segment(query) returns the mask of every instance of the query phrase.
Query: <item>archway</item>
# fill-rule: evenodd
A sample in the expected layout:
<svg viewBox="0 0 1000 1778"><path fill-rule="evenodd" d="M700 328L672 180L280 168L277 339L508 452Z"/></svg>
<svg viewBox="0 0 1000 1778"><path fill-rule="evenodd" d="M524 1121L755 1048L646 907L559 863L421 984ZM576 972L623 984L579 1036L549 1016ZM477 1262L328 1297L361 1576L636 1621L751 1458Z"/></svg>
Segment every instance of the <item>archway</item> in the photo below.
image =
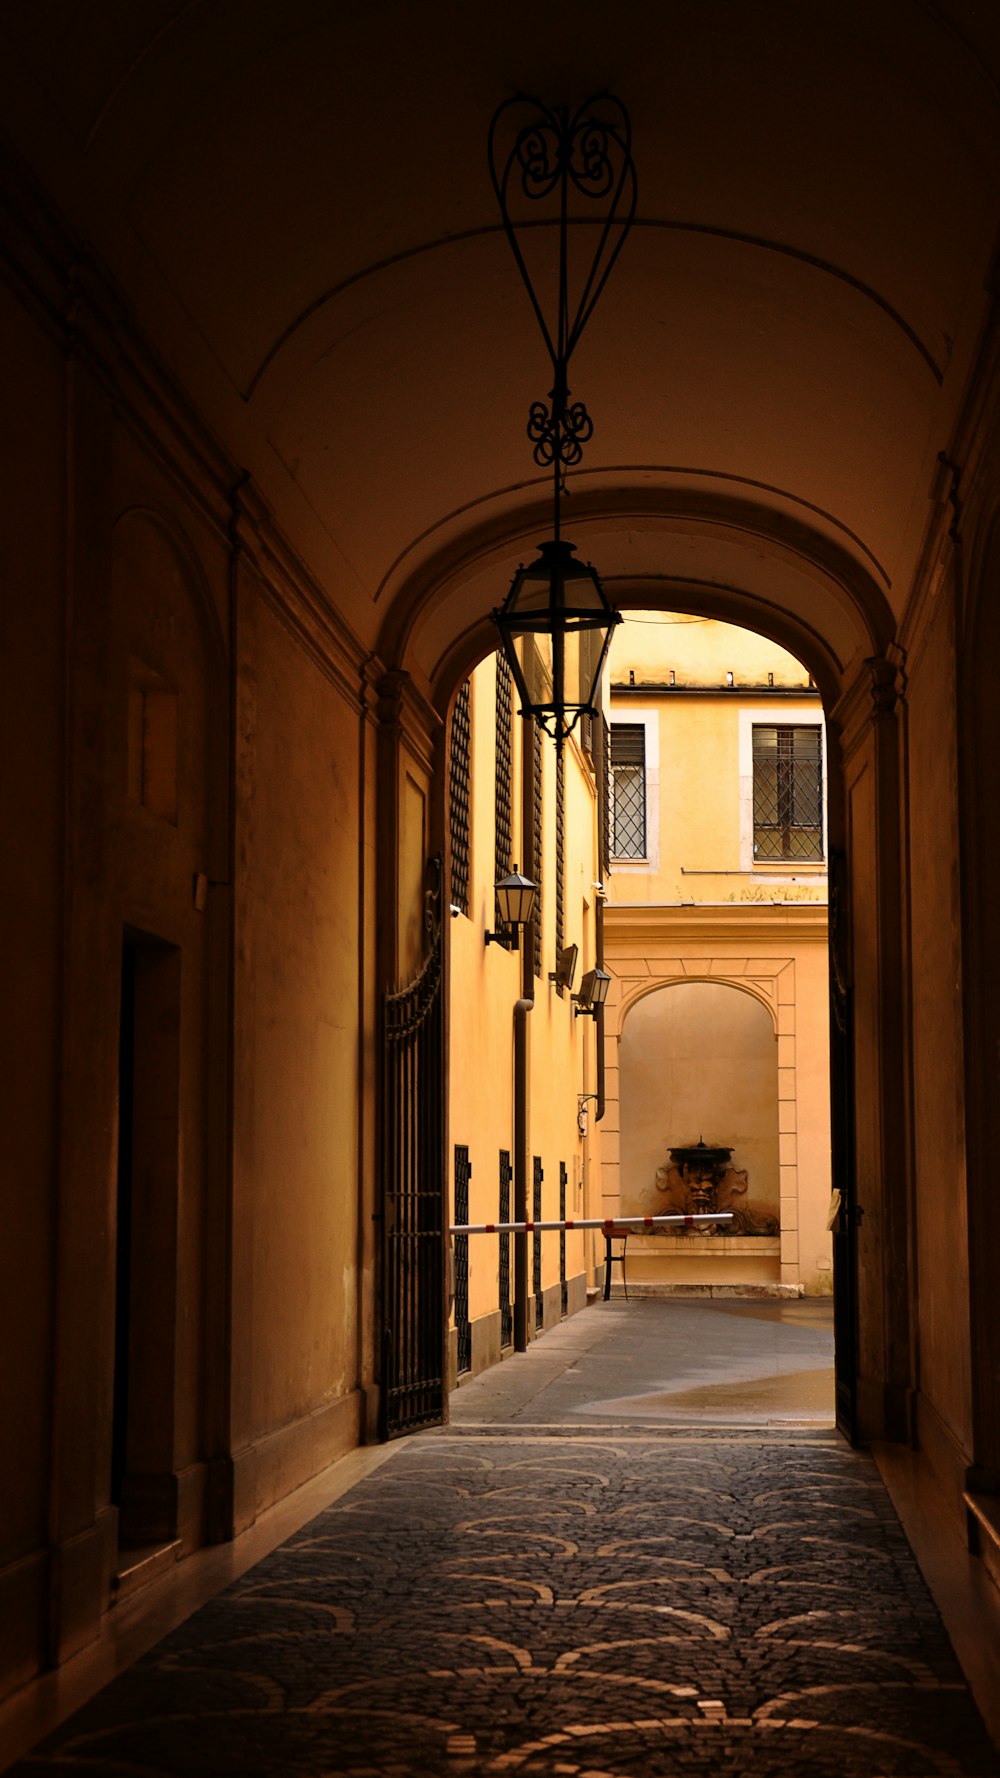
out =
<svg viewBox="0 0 1000 1778"><path fill-rule="evenodd" d="M841 543L797 518L703 489L584 491L574 506L574 539L599 565L622 607L708 614L769 636L802 659L822 691L829 734L829 847L833 894L832 1171L842 1202L834 1237L838 1311L839 1419L847 1430L871 1436L900 1435L911 1376L905 1272L905 1184L887 1160L898 1134L903 1103L899 989L899 771L896 668L887 603L872 573ZM476 661L494 650L489 614L523 543L542 520L531 506L499 534L466 536L401 585L383 623L382 647L394 670L384 686L392 701L381 783L393 818L382 830L386 864L381 876L399 889L383 928L383 981L399 979L406 927L420 903L425 852L448 849L445 784L449 719L456 691Z"/></svg>

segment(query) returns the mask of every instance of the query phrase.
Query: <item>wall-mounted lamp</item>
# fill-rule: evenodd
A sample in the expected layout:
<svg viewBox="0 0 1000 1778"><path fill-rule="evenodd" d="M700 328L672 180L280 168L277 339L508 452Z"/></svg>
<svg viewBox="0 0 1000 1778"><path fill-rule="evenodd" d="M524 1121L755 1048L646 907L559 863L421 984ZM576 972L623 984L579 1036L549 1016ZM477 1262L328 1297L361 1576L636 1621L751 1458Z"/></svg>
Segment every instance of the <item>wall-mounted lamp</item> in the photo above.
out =
<svg viewBox="0 0 1000 1778"><path fill-rule="evenodd" d="M518 872L515 866L511 873L497 881L495 888L498 927L496 931L485 933L485 945L494 942L511 951L519 949L519 931L532 917L538 885Z"/></svg>
<svg viewBox="0 0 1000 1778"><path fill-rule="evenodd" d="M566 989L572 989L578 958L578 945L572 944L558 951L555 971L549 972L549 980L553 982L559 987Z"/></svg>
<svg viewBox="0 0 1000 1778"><path fill-rule="evenodd" d="M596 1093L583 1093L578 1095L578 1101L577 1124L580 1137L587 1137L587 1105L589 1101L598 1101L600 1096Z"/></svg>
<svg viewBox="0 0 1000 1778"><path fill-rule="evenodd" d="M579 994L573 997L575 1004L574 1010L575 1016L588 1015L596 1018L598 1010L605 1003L612 978L609 973L598 967L587 972L583 977Z"/></svg>

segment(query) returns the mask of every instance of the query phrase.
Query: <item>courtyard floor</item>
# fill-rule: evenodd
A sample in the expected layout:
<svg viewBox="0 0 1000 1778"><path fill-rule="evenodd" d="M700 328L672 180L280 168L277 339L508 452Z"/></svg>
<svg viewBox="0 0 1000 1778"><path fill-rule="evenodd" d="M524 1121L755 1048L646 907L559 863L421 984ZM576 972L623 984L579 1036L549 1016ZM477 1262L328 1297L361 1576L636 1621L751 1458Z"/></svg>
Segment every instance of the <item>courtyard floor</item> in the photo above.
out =
<svg viewBox="0 0 1000 1778"><path fill-rule="evenodd" d="M998 1759L872 1457L850 1449L832 1427L831 1337L827 1305L611 1301L575 1317L453 1395L451 1424L380 1451L352 1487L175 1627L10 1770L20 1778L62 1773L260 1778L464 1774L597 1778L719 1773L855 1778L997 1778Z"/></svg>

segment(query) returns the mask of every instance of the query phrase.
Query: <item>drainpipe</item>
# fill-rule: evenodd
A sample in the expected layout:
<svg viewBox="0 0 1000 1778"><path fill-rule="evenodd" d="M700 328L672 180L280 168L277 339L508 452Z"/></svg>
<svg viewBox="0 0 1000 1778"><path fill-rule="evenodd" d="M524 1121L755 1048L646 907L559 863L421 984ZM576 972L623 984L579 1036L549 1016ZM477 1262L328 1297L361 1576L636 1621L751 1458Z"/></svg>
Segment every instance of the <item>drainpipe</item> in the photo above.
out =
<svg viewBox="0 0 1000 1778"><path fill-rule="evenodd" d="M596 1078L597 1098L595 1121L599 1122L603 1118L605 1111L605 1010L602 1004L598 1009L595 1021L596 1031ZM604 899L600 896L596 900L595 921L596 960L599 968L604 968Z"/></svg>
<svg viewBox="0 0 1000 1778"><path fill-rule="evenodd" d="M528 1216L528 1034L527 1019L534 1006L534 998L524 995L515 1002L513 1012L514 1072L514 1158L513 1175L514 1221L524 1223ZM528 1234L522 1230L514 1234L514 1294L513 1317L514 1348L516 1352L526 1352L528 1343Z"/></svg>

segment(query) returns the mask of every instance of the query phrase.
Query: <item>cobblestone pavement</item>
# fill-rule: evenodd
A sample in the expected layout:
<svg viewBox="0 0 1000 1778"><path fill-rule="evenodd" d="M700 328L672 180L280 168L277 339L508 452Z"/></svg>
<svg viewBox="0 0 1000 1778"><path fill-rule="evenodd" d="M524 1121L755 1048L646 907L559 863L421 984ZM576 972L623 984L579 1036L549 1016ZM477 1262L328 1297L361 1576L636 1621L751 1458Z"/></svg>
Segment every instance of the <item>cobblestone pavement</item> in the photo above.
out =
<svg viewBox="0 0 1000 1778"><path fill-rule="evenodd" d="M69 1721L44 1747L12 1769L21 1778L71 1773L251 1778L378 1778L469 1774L584 1778L735 1773L763 1778L807 1771L811 1778L995 1777L1000 1769L873 1463L828 1431L564 1429L548 1436L503 1427L421 1435L191 1619Z"/></svg>

